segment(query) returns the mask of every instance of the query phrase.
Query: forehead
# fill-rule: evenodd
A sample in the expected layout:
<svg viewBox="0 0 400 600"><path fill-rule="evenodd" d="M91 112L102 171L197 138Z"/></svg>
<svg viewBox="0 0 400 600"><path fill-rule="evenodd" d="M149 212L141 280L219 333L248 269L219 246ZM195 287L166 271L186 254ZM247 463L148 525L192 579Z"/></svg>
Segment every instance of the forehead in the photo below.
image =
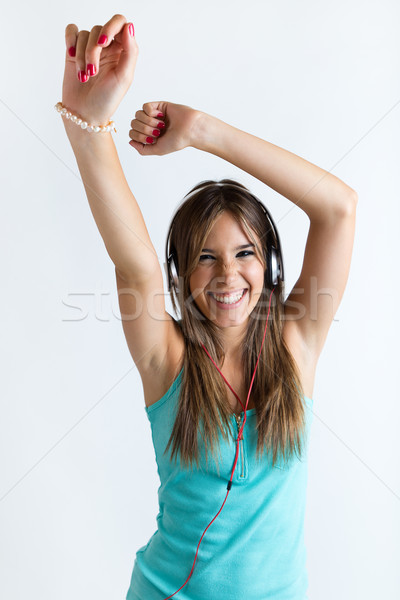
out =
<svg viewBox="0 0 400 600"><path fill-rule="evenodd" d="M244 243L246 242L253 243L242 223L237 221L230 213L225 212L218 216L211 229L206 239L207 244L227 244L231 241L236 243ZM257 238L256 234L253 231L252 234Z"/></svg>

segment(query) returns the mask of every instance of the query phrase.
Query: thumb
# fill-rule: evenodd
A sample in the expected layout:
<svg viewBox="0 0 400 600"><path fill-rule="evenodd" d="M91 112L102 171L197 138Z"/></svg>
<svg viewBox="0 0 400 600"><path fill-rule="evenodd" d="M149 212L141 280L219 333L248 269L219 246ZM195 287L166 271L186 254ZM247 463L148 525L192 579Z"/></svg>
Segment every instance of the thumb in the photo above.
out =
<svg viewBox="0 0 400 600"><path fill-rule="evenodd" d="M128 76L132 81L134 73L139 52L139 48L136 39L133 23L126 23L123 29L121 40L122 50L116 71L121 77Z"/></svg>
<svg viewBox="0 0 400 600"><path fill-rule="evenodd" d="M130 140L129 145L136 149L139 154L143 156L150 156L155 154L155 145L151 144L145 144L132 140Z"/></svg>

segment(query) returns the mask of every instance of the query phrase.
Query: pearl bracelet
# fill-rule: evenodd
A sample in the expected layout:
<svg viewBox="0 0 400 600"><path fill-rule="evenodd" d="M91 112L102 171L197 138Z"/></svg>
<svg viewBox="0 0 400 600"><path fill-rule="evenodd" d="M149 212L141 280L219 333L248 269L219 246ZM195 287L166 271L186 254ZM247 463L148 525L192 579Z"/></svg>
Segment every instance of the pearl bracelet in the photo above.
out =
<svg viewBox="0 0 400 600"><path fill-rule="evenodd" d="M110 132L113 128L115 132L117 132L114 121L109 121L108 125L102 126L90 125L85 121L77 116L72 114L67 108L63 107L62 103L58 102L55 106L55 109L63 116L67 119L69 119L77 125L88 132L100 133L103 132Z"/></svg>

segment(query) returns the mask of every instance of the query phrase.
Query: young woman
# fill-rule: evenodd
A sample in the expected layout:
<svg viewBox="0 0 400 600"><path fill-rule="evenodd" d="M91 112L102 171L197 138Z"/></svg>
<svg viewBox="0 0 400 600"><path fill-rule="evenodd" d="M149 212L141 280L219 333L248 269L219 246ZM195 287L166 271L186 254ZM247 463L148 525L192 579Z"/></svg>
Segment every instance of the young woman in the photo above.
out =
<svg viewBox="0 0 400 600"><path fill-rule="evenodd" d="M130 352L142 378L147 415L150 421L160 478L158 528L147 544L137 552L127 600L162 600L166 598L221 600L304 600L307 596L306 552L304 545L304 518L307 475L307 440L312 411L315 367L346 286L353 246L357 193L336 177L288 151L235 128L199 110L163 101L146 103L136 114L129 133L132 147L142 156L167 154L189 146L217 155L247 172L298 205L309 216L310 226L301 274L288 299L284 299L283 263L278 232L265 206L237 180L205 181L191 189L174 216L167 237L168 282L179 321L165 311L162 270L138 205L127 184L110 131L90 132L77 125L76 117L93 126L106 126L133 81L138 52L133 25L117 14L103 26L80 32L74 24L66 26L66 61L62 103L69 113L62 115L66 131L76 157L92 213L115 268L124 333Z"/></svg>

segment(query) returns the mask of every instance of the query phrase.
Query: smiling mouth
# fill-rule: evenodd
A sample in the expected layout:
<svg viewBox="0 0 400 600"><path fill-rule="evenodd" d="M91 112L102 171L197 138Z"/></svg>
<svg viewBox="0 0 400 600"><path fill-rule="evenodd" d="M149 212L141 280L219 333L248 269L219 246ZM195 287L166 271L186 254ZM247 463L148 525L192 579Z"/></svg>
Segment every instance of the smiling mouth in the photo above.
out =
<svg viewBox="0 0 400 600"><path fill-rule="evenodd" d="M242 289L241 291L233 293L223 293L219 294L211 292L207 293L219 304L228 305L230 306L239 304L239 303L245 295L247 291L246 289Z"/></svg>

